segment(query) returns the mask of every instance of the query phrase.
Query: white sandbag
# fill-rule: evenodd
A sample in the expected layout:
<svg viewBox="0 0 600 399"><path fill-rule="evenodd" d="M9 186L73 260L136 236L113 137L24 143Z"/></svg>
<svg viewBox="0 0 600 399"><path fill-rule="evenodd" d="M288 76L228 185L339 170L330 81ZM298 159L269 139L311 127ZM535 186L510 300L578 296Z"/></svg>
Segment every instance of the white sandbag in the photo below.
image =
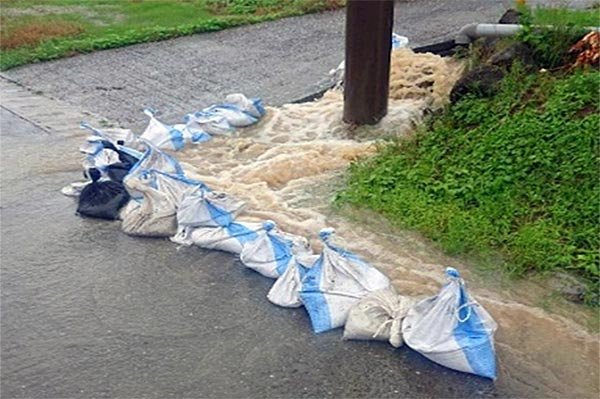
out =
<svg viewBox="0 0 600 399"><path fill-rule="evenodd" d="M121 210L120 214L122 231L129 235L151 237L169 237L177 233L176 211L171 208L170 204L165 195L154 189L144 192L144 196L141 202L130 200L128 204Z"/></svg>
<svg viewBox="0 0 600 399"><path fill-rule="evenodd" d="M239 213L241 213L245 206L244 202L221 192L210 192L203 190L197 190L186 195L181 202L177 211L177 218L179 227L213 227L226 226L233 222Z"/></svg>
<svg viewBox="0 0 600 399"><path fill-rule="evenodd" d="M208 187L202 182L198 180L190 179L184 176L166 173L155 169L148 169L137 174L137 178L141 184L158 191L165 195L171 206L174 210L177 210L185 197L189 195L195 194L200 191L208 190ZM133 183L134 179L128 177L127 181L129 186L133 187ZM134 186L139 188L139 185Z"/></svg>
<svg viewBox="0 0 600 399"><path fill-rule="evenodd" d="M395 33L392 33L392 37L391 42L392 50L396 50L402 48L404 48L408 46L409 40L407 37L399 35Z"/></svg>
<svg viewBox="0 0 600 399"><path fill-rule="evenodd" d="M222 115L210 112L199 111L195 113L186 115L184 119L186 126L190 129L199 131L203 131L210 135L227 135L231 133L235 130L233 126L230 125L226 118Z"/></svg>
<svg viewBox="0 0 600 399"><path fill-rule="evenodd" d="M295 257L296 253L304 254L311 250L308 241L303 237L285 234L277 229L275 223L271 221L266 221L258 234L257 238L244 246L240 254L240 260L245 266L254 270L267 277L274 278L278 278L287 270L288 266L296 262Z"/></svg>
<svg viewBox="0 0 600 399"><path fill-rule="evenodd" d="M132 199L120 210L119 216L119 220L123 220L131 213L137 211L137 209L140 205L142 200L138 200Z"/></svg>
<svg viewBox="0 0 600 399"><path fill-rule="evenodd" d="M96 136L92 136L87 139L85 143L80 146L79 151L84 154L87 155L95 155L104 149L104 147L101 141L102 140L96 140Z"/></svg>
<svg viewBox="0 0 600 399"><path fill-rule="evenodd" d="M128 176L135 176L145 170L155 170L174 175L184 176L184 170L176 159L164 152L148 141L141 141L141 145L144 147L144 151L138 162L132 167Z"/></svg>
<svg viewBox="0 0 600 399"><path fill-rule="evenodd" d="M137 144L137 137L131 130L127 129L113 128L101 130L94 127L83 121L80 125L81 128L89 131L98 139L102 140L106 140L116 145L122 145L135 148ZM88 137L88 141L91 141Z"/></svg>
<svg viewBox="0 0 600 399"><path fill-rule="evenodd" d="M195 245L207 249L214 249L232 253L238 254L243 250L243 245L257 238L257 231L262 228L262 224L258 223L234 222L227 226L219 227L203 227L195 228L187 227L179 230L175 236L171 237L171 241L185 246Z"/></svg>
<svg viewBox="0 0 600 399"><path fill-rule="evenodd" d="M265 109L261 98L255 98L249 99L244 95L240 93L228 94L225 99L225 103L233 105L245 112L249 114L259 120L265 113Z"/></svg>
<svg viewBox="0 0 600 399"><path fill-rule="evenodd" d="M412 298L398 295L392 286L385 289L375 291L353 305L349 312L344 331L343 339L350 340L372 340L389 341L391 345L397 348L403 345L401 329L402 320L410 308L416 301Z"/></svg>
<svg viewBox="0 0 600 399"><path fill-rule="evenodd" d="M418 303L410 309L402 323L402 330L404 339L407 345L431 360L449 368L494 379L496 378L496 368L493 336L497 328L497 324L483 307L468 294L464 282L455 268L446 268L446 275L448 283L444 285L438 295L426 299Z"/></svg>
<svg viewBox="0 0 600 399"><path fill-rule="evenodd" d="M223 116L231 126L236 127L244 127L249 126L257 122L259 119L243 111L239 108L233 105L229 104L218 104L207 108L202 112L204 112L216 115Z"/></svg>
<svg viewBox="0 0 600 399"><path fill-rule="evenodd" d="M74 182L66 186L65 186L61 189L61 193L66 196L71 197L79 197L80 194L83 189L84 188L92 182L91 180L86 180L88 181L82 181Z"/></svg>
<svg viewBox="0 0 600 399"><path fill-rule="evenodd" d="M288 265L286 270L275 282L271 288L267 296L268 300L272 303L279 306L293 308L302 306L302 302L300 298L300 292L302 287L301 280L301 275L319 259L319 255L309 254L300 254L294 257L295 261Z"/></svg>
<svg viewBox="0 0 600 399"><path fill-rule="evenodd" d="M201 181L192 180L180 175L173 175L152 169L136 170L133 174L127 175L123 181L128 192L139 194L142 198L138 198L139 205L123 216L122 229L125 233L132 235L160 237L173 236L177 231L177 211L184 198L189 194L208 189Z"/></svg>
<svg viewBox="0 0 600 399"><path fill-rule="evenodd" d="M200 129L196 129L190 126L183 124L174 124L173 128L181 132L183 136L185 142L189 142L195 144L197 144L211 140L212 136L206 132Z"/></svg>
<svg viewBox="0 0 600 399"><path fill-rule="evenodd" d="M301 269L302 287L300 297L310 317L314 332L318 333L342 326L345 324L350 308L359 300L374 291L388 287L390 283L389 279L374 267L366 263L354 254L335 245L332 241L333 229L324 229L319 233L324 245L323 252L315 264L302 275Z"/></svg>
<svg viewBox="0 0 600 399"><path fill-rule="evenodd" d="M148 170L154 170L163 172L170 175L179 176L184 177L184 172L179 162L169 155L162 151L152 144L144 140L141 140L141 145L145 147L145 151L136 164L130 169L128 174L123 178L123 182L127 190L132 198L141 201L143 197L142 192L137 191L131 187L141 184L140 180L135 182L132 180L139 180L142 173Z"/></svg>
<svg viewBox="0 0 600 399"><path fill-rule="evenodd" d="M150 109L144 109L144 113L150 117L149 123L145 130L140 137L140 138L150 142L159 149L167 149L177 151L184 148L184 138L182 132L172 126L164 124L155 118L155 112Z"/></svg>
<svg viewBox="0 0 600 399"><path fill-rule="evenodd" d="M131 159L138 160L142 157L142 153L120 144L126 140L130 142L135 142L134 137L130 130L119 129L113 135L99 130L82 121L81 127L92 132L94 134L86 138L86 142L80 146L79 151L85 155L85 157L82 163L84 170L84 176L89 178L90 170L95 169L101 174L101 179L110 179L113 172L108 169L117 167L123 168L127 165L121 158L121 156ZM63 187L61 191L65 196L78 197L85 186L91 183L91 179L85 182L75 182Z"/></svg>
<svg viewBox="0 0 600 399"><path fill-rule="evenodd" d="M118 152L104 146L104 142L110 141L99 135L101 132L97 135L91 136L87 138L85 143L80 146L79 151L85 155L83 163L84 170L85 169L97 168L105 177L105 173L107 166L116 163L120 161ZM86 124L86 129L92 129L93 131L97 130Z"/></svg>
<svg viewBox="0 0 600 399"><path fill-rule="evenodd" d="M110 149L106 149L102 147L99 151L93 154L87 154L82 164L85 170L93 168L98 169L102 174L104 176L108 166L119 162L119 156L117 152Z"/></svg>

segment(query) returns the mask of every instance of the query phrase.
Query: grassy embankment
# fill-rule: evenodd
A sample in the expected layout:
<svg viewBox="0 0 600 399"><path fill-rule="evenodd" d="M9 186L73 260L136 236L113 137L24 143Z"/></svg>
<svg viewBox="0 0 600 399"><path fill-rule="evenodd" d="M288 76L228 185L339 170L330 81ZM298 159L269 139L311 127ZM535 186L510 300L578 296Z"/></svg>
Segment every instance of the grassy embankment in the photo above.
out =
<svg viewBox="0 0 600 399"><path fill-rule="evenodd" d="M0 69L4 70L28 63L49 60L76 54L187 35L224 29L230 27L276 19L284 17L340 8L345 4L345 0L120 0L47 0L43 2L31 0L0 0Z"/></svg>
<svg viewBox="0 0 600 399"><path fill-rule="evenodd" d="M600 125L599 104L600 72L594 67L574 69L564 65L568 63L567 51L573 42L574 28L564 27L557 30L540 32L529 28L516 39L526 43L533 49L535 65L528 68L518 63L512 64L494 96L471 95L450 106L409 139L383 143L378 155L352 165L348 173L347 187L338 195L338 203L375 210L399 226L417 230L441 245L449 254L464 254L484 264L500 258L505 269L517 276L532 272L566 271L582 278L589 286L584 299L589 303L598 303L600 248ZM570 12L562 10L543 13L546 23L557 23L552 15L562 18ZM590 25L590 16L597 19L597 12L587 12L587 18L577 15L580 25Z"/></svg>

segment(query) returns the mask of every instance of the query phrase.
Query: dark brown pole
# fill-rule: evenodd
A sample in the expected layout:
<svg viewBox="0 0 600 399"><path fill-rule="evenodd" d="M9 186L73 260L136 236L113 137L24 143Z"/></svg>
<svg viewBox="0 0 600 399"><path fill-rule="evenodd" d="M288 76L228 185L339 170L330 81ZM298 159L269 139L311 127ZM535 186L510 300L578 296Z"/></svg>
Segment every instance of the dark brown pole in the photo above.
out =
<svg viewBox="0 0 600 399"><path fill-rule="evenodd" d="M344 84L344 113L343 118L345 122L359 125L376 123L387 114L392 26L394 4L393 0L347 0L346 27L345 73Z"/></svg>

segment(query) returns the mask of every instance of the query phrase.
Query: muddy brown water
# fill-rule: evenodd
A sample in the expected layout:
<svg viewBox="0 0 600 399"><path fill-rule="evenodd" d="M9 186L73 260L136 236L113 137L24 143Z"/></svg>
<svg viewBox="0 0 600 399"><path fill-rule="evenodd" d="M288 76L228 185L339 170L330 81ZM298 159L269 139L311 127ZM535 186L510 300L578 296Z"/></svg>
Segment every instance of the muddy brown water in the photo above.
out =
<svg viewBox="0 0 600 399"><path fill-rule="evenodd" d="M0 182L1 192L1 316L2 394L6 397L256 397L263 396L296 397L598 397L598 334L591 326L597 318L596 312L549 297L544 285L531 281L508 281L498 273L481 271L467 262L447 257L418 235L394 229L378 216L362 212L332 210L331 201L344 169L354 160L373 153L376 147L373 137L410 134L431 102L412 99L391 100L389 116L375 128L351 129L341 123L341 94L329 93L319 102L271 108L261 124L230 137L217 139L177 154L191 175L200 178L215 189L226 191L249 202L242 219L272 219L287 232L309 236L318 251L317 231L324 226L334 226L345 245L385 272L403 295L432 295L441 287L444 266L452 265L461 270L473 293L498 322L497 345L500 378L495 382L441 368L407 348L397 350L378 342L341 342L341 331L313 335L304 309L281 309L270 304L265 297L272 282L244 268L234 256L193 248L180 248L167 240L132 238L121 233L118 224L75 217L73 201L60 195L60 187L80 177L80 157L76 150L84 136L51 137L2 109Z"/></svg>
<svg viewBox="0 0 600 399"><path fill-rule="evenodd" d="M284 309L271 305L265 297L273 281L243 267L234 256L195 248L180 248L167 240L128 237L120 231L119 223L77 218L73 201L59 193L62 186L81 177L81 160L77 150L84 136L52 137L0 108L0 222L0 294L0 390L3 398L80 398L99 397L140 398L197 397L233 398L262 397L495 397L500 391L490 381L445 369L405 348L398 350L378 342L343 342L340 329L325 334L314 335L304 309Z"/></svg>
<svg viewBox="0 0 600 399"><path fill-rule="evenodd" d="M446 257L431 244L414 234L393 229L381 218L369 214L348 212L343 216L331 208L331 199L343 180L341 173L351 162L374 151L377 142L367 140L347 140L357 132L341 123L342 107L341 93L329 93L315 103L287 105L277 109L269 108L266 120L257 127L248 129L238 137L218 138L200 147L192 147L177 156L187 164L193 175L208 183L213 188L231 193L247 201L250 206L242 219L272 219L286 231L307 236L312 239L315 249L320 249L316 234L321 227L334 226L346 246L388 274L400 293L417 296L435 294L443 282L443 268L449 264L461 270L473 293L495 318L500 327L496 337L500 374L495 386L519 396L570 397L596 397L598 392L598 369L599 349L597 329L597 312L568 303L552 296L541 281L511 281L498 272L482 271L466 262ZM407 100L390 100L390 114L377 126L363 129L362 137L410 134L412 128L420 119L420 104Z"/></svg>

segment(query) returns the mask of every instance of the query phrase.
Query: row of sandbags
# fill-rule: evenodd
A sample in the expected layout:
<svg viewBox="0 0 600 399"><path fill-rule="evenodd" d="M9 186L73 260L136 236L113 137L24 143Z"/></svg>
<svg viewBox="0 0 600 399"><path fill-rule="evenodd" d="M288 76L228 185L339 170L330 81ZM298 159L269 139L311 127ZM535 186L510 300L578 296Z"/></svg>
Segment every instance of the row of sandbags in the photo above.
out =
<svg viewBox="0 0 600 399"><path fill-rule="evenodd" d="M142 157L144 149L148 146L159 149L180 150L188 143L200 143L211 139L213 135L225 135L233 132L237 128L249 126L259 121L266 112L261 99L257 98L250 99L239 93L227 95L223 103L212 105L200 111L186 115L183 124L168 125L159 121L151 108L143 111L150 119L146 128L140 136L135 135L130 129L113 129L109 132L97 129L86 123L82 123L81 127L92 133L79 149L85 156L83 163L85 181L73 183L62 190L65 195L79 197L78 213L85 216L117 220L120 209L128 200L129 196L122 183L123 178ZM178 175L183 175L181 168L173 172ZM172 165L178 164L173 159L168 162ZM80 195L85 187L85 194ZM165 159L171 158L166 154ZM156 170L163 170L159 166Z"/></svg>
<svg viewBox="0 0 600 399"><path fill-rule="evenodd" d="M114 134L96 131L101 150L113 151L111 162L88 164L87 173L93 182L84 187L79 197L79 213L89 216L104 215L108 204L115 218L121 219L122 230L129 235L170 238L175 243L225 251L238 255L243 265L276 280L268 294L269 301L283 307L305 307L314 331L318 333L345 326L344 339L384 339L396 347L404 343L436 362L454 369L491 378L496 376L493 340L496 325L490 316L468 293L457 271L448 267L446 273L448 282L436 296L419 301L396 293L385 275L350 251L337 244L333 229L323 229L319 234L324 246L320 254L315 254L305 238L283 232L272 221L256 222L243 220L244 202L223 193L213 191L202 182L188 178L177 160L144 139L138 140L139 148L133 149L123 144L128 140L118 132ZM82 210L83 203L87 204L86 214Z"/></svg>
<svg viewBox="0 0 600 399"><path fill-rule="evenodd" d="M260 98L254 98L250 99L240 93L227 95L223 103L215 104L196 112L185 115L184 123L171 125L165 124L157 119L153 109L144 109L144 113L149 117L148 125L139 137L128 129L113 129L109 135L83 122L81 127L90 131L92 134L80 149L87 157L88 164L84 164L84 168L90 168L89 162L93 166L109 164L115 161L117 155L113 152L114 148L106 148L102 145L107 141L133 149L139 148L140 142L147 142L160 149L172 150L177 151L183 149L186 143L201 143L209 140L215 135L226 135L232 133L238 128L246 127L257 123L264 115L266 111Z"/></svg>
<svg viewBox="0 0 600 399"><path fill-rule="evenodd" d="M232 133L237 128L250 126L258 122L266 113L261 99L257 98L249 99L242 94L237 93L226 96L224 103L216 104L194 113L187 114L184 118L184 124L168 125L158 120L155 116L155 111L145 108L144 113L149 116L150 120L147 127L140 137L159 148L177 151L183 149L186 142L199 143L210 140L213 135L224 135Z"/></svg>

